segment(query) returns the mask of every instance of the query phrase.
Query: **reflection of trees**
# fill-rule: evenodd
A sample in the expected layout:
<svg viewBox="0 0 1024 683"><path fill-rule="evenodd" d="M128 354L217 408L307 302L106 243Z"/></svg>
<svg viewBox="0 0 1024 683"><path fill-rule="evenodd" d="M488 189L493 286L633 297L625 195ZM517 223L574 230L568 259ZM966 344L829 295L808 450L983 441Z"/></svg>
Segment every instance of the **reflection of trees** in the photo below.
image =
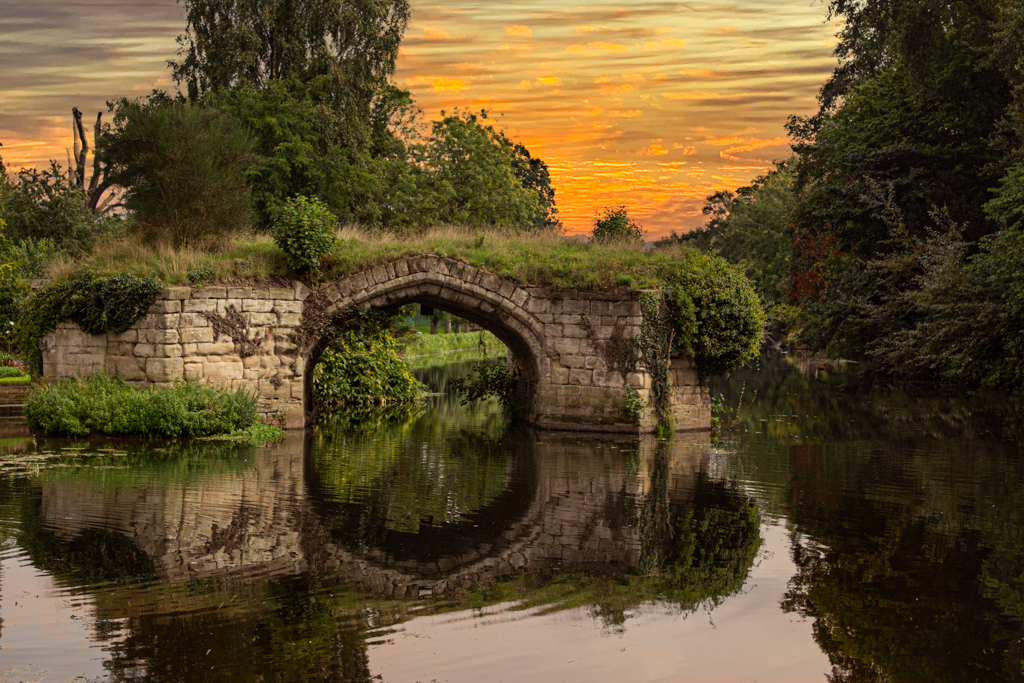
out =
<svg viewBox="0 0 1024 683"><path fill-rule="evenodd" d="M343 429L319 430L313 456L316 485L331 509L329 525L345 533L349 547L364 548L379 545L388 532L415 533L422 527L464 521L505 491L508 481L508 457L514 445L505 435L506 424L498 409L480 411L473 429L452 430L453 424L465 423L466 410L450 397L439 397L429 402L419 419L392 422L368 435Z"/></svg>
<svg viewBox="0 0 1024 683"><path fill-rule="evenodd" d="M813 373L780 357L764 356L757 368L745 368L712 387L732 407L743 404L726 429L725 472L751 474L772 509L793 523L792 554L798 568L782 607L814 619L815 638L833 662L833 681L904 681L1017 680L1022 679L1024 594L1024 495L1018 491L1024 474L1018 448L1006 443L1024 443L1020 402L955 395L879 383L856 367L820 366Z"/></svg>
<svg viewBox="0 0 1024 683"><path fill-rule="evenodd" d="M940 392L927 388L890 384L855 365L835 366L810 374L803 372L797 357L766 354L756 363L735 371L730 377L714 380L712 395L722 394L729 408L741 408L729 416L733 433L746 432L744 441L751 443L777 438L798 436L805 441L817 442L867 440L885 440L891 443L908 443L923 436L938 438L976 438L1024 443L1024 407L1018 399L1002 395L968 396Z"/></svg>
<svg viewBox="0 0 1024 683"><path fill-rule="evenodd" d="M756 504L739 490L734 482L711 478L704 472L699 473L692 501L673 506L667 495L668 465L664 452L658 452L651 473L651 489L644 499L639 516L641 551L639 574L653 579L656 585L651 587L662 593L665 599L685 610L718 606L723 600L741 589L761 545L759 512Z"/></svg>
<svg viewBox="0 0 1024 683"><path fill-rule="evenodd" d="M1014 482L1020 482L1021 466L1000 459L998 452L941 450L933 444L931 454L872 453L866 448L844 452L831 448L804 453L791 474L791 518L796 526L791 549L798 570L782 603L784 609L813 618L815 638L833 663L832 681L979 681L1018 680L1021 676L1020 571L1024 565L1020 535L1007 528L1022 521L1021 497L1005 479L996 487L987 469L1001 464ZM949 459L963 460L974 457L974 466L961 466L956 476L948 476ZM927 460L932 476L920 476L919 461Z"/></svg>

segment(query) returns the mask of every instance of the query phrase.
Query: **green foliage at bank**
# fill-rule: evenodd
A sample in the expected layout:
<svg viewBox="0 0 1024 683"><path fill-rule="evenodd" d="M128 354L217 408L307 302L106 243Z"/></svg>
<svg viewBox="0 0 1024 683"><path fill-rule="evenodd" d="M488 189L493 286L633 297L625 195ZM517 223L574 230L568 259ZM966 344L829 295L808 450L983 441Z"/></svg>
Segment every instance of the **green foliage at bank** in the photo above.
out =
<svg viewBox="0 0 1024 683"><path fill-rule="evenodd" d="M257 424L257 402L255 397L241 390L225 391L194 383L186 383L170 388L137 390L118 378L100 373L88 378L63 380L57 383L36 385L26 400L23 411L31 427L48 434L74 436L101 434L116 436L199 437L234 433Z"/></svg>
<svg viewBox="0 0 1024 683"><path fill-rule="evenodd" d="M422 388L398 354L397 346L392 336L385 331L364 337L348 330L335 338L323 351L313 373L313 386L318 408L326 409L333 406L360 405L399 403L416 401L422 396Z"/></svg>
<svg viewBox="0 0 1024 683"><path fill-rule="evenodd" d="M789 119L794 155L748 187L710 196L704 210L709 219L706 229L672 238L720 255L743 268L769 304L774 337L832 357L857 360L890 377L921 382L948 382L970 388L1024 389L1024 339L1020 323L1024 302L1019 284L1024 268L1024 75L1024 12L1019 3L990 0L968 3L899 0L861 3L829 0L829 16L837 22L839 66L821 89L817 114Z"/></svg>
<svg viewBox="0 0 1024 683"><path fill-rule="evenodd" d="M403 355L406 359L411 359L421 356L429 356L454 352L487 349L503 345L491 332L482 330L477 332L457 332L441 334L419 334L405 340Z"/></svg>

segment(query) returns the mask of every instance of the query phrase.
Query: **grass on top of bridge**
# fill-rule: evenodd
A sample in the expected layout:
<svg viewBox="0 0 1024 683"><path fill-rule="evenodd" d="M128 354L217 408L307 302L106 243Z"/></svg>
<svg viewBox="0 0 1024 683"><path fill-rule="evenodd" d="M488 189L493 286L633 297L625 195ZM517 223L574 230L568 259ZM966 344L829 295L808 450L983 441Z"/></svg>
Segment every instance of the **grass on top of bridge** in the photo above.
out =
<svg viewBox="0 0 1024 683"><path fill-rule="evenodd" d="M325 259L320 273L290 273L283 253L269 236L236 237L215 248L182 248L147 245L135 237L99 242L87 256L55 262L48 274L56 280L87 269L103 277L126 272L142 276L155 275L168 284L188 284L188 273L208 268L215 280L260 280L283 277L320 281L337 279L401 257L427 253L456 259L489 271L514 282L571 289L594 290L616 287L637 288L658 287L660 267L676 261L684 254L679 248L646 253L639 246L589 244L557 234L484 231L456 227L436 228L410 237L346 227L338 232L338 242Z"/></svg>

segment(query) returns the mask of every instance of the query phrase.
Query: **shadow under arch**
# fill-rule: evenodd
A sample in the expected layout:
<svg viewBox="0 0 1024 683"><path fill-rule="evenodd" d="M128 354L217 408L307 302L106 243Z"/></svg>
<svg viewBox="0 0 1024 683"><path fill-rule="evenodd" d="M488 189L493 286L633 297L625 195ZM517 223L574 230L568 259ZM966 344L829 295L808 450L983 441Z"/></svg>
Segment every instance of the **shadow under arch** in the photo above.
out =
<svg viewBox="0 0 1024 683"><path fill-rule="evenodd" d="M349 307L380 308L417 303L440 309L475 324L492 333L509 349L513 365L510 369L516 378L518 404L524 408L515 416L532 422L534 416L534 400L540 379L550 373L551 362L546 350L545 325L522 305L528 298L524 290L512 283L487 274L493 281L489 289L477 284L482 272L467 266L462 271L451 266L448 275L428 270L385 279L372 287L364 287L356 280L367 278L365 273L342 279L330 286L342 293L339 299L325 309L326 316L330 317ZM315 402L313 398L313 371L329 341L324 335L313 341L304 369L303 406L307 427L315 422Z"/></svg>

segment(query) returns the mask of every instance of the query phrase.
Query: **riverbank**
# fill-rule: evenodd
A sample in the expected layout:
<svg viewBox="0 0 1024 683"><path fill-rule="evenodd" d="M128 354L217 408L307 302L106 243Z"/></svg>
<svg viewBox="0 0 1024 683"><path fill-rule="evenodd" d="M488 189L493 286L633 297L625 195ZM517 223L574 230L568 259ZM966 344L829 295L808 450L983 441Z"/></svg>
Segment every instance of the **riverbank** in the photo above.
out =
<svg viewBox="0 0 1024 683"><path fill-rule="evenodd" d="M417 335L408 343L404 345L402 355L404 359L408 360L425 357L436 356L463 351L489 348L504 345L492 333L482 330L477 332L438 334L427 334Z"/></svg>

